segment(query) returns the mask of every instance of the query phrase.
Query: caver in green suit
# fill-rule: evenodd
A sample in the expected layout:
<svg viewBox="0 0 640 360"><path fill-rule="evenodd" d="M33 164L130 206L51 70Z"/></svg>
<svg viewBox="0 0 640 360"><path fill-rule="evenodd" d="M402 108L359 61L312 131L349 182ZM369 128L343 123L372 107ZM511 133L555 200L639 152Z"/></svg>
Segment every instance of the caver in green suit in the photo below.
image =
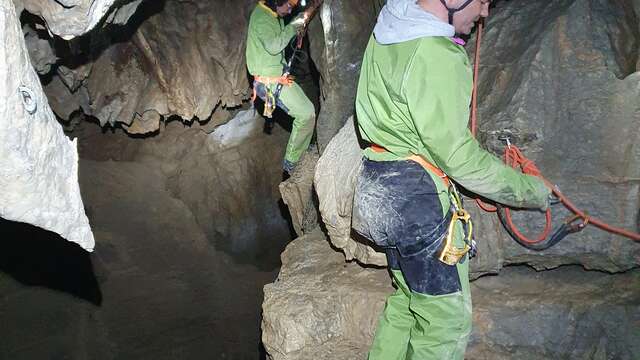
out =
<svg viewBox="0 0 640 360"><path fill-rule="evenodd" d="M295 20L285 26L282 18L271 8L263 2L259 2L251 15L249 25L246 52L247 67L250 74L255 77L278 77L282 75L285 60L284 53L286 48L297 32L297 28L301 26L301 22ZM315 110L314 106L304 93L301 87L294 82L289 86L283 86L280 96L276 104L290 115L293 119L292 130L286 150L284 162L284 168L288 173L293 169L303 153L309 146L313 135L315 120ZM254 82L254 87L258 89L257 94L263 98L267 87L275 93L276 83L268 84ZM286 5L287 1L278 0L282 3Z"/></svg>
<svg viewBox="0 0 640 360"><path fill-rule="evenodd" d="M382 152L368 148L364 151L363 170L359 178L354 203L353 228L385 249L396 291L387 300L369 355L370 360L436 359L440 360L463 359L471 327L471 299L469 289L467 257L455 266L446 265L437 259L450 206L448 191L442 179L411 161L403 160L412 155L418 155L441 169L454 181L468 190L487 198L510 206L540 208L548 206L549 191L540 179L519 173L480 147L468 129L469 107L472 88L472 73L464 47L454 37L454 26L419 7L414 0L388 0L380 15L364 56L357 92L356 107L359 131L364 140L387 150ZM462 228L458 225L454 242L462 248Z"/></svg>

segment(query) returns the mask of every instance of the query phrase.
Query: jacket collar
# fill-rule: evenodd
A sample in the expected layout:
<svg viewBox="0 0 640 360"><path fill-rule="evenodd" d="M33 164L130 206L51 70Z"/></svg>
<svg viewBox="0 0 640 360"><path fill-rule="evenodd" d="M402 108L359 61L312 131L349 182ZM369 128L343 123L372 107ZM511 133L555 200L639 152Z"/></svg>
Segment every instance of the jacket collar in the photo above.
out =
<svg viewBox="0 0 640 360"><path fill-rule="evenodd" d="M258 5L259 6L260 6L264 9L270 14L274 17L278 18L278 14L270 8L262 1L260 1Z"/></svg>

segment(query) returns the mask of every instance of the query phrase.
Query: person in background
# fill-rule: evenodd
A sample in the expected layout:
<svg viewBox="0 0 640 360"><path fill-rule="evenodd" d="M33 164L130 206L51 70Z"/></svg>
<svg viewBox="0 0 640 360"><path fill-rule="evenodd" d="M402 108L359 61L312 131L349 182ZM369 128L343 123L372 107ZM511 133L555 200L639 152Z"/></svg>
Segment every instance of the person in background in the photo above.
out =
<svg viewBox="0 0 640 360"><path fill-rule="evenodd" d="M314 105L304 93L301 87L289 77L282 76L285 63L285 50L299 29L305 26L308 19L308 14L302 12L285 26L283 18L290 14L297 4L299 0L268 0L259 2L251 14L247 38L246 57L248 71L254 77L254 95L265 101L273 101L275 106L280 108L293 118L292 131L286 149L283 165L283 170L290 175L303 153L309 146L314 132L316 115ZM282 84L282 89L277 99L275 95L278 84Z"/></svg>

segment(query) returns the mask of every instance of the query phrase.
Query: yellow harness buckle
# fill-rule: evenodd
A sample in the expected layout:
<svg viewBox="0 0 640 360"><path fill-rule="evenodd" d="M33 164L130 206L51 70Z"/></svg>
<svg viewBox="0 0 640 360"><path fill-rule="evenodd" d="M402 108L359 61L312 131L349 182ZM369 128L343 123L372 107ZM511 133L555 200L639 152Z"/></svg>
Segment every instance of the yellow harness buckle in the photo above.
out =
<svg viewBox="0 0 640 360"><path fill-rule="evenodd" d="M448 228L448 230L445 242L439 255L439 260L444 263L453 266L460 262L469 251L474 249L473 246L473 226L470 215L462 206L462 201L457 189L452 182L449 189L451 204L454 210ZM460 248L454 246L455 226L458 221L462 222L465 230L464 247Z"/></svg>
<svg viewBox="0 0 640 360"><path fill-rule="evenodd" d="M471 250L472 234L473 227L469 213L463 209L459 209L453 213L448 229L448 231L444 245L439 256L439 260L444 263L450 265L455 265ZM465 244L463 248L456 247L453 243L455 232L455 225L459 221L463 222L467 228L467 232L465 240Z"/></svg>

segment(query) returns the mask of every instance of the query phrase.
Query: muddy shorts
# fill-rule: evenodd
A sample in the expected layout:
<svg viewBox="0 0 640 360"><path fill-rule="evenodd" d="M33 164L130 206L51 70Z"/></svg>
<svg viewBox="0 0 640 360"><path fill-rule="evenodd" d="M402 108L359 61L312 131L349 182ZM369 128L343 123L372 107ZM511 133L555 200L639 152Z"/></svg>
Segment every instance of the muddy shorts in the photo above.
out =
<svg viewBox="0 0 640 360"><path fill-rule="evenodd" d="M267 94L268 89L275 93L277 84L267 85L260 82L254 81L253 85L255 89L257 97L266 102ZM281 97L276 98L276 106L288 113L289 111L288 107L284 104Z"/></svg>
<svg viewBox="0 0 640 360"><path fill-rule="evenodd" d="M421 165L410 160L400 161L372 161L364 158L362 171L359 176L355 194L352 226L354 230L385 250L389 266L393 270L401 270L411 291L429 295L442 295L454 293L462 289L456 266L450 266L439 261L438 256L446 236L451 215L443 216L443 211L435 184L431 177Z"/></svg>

